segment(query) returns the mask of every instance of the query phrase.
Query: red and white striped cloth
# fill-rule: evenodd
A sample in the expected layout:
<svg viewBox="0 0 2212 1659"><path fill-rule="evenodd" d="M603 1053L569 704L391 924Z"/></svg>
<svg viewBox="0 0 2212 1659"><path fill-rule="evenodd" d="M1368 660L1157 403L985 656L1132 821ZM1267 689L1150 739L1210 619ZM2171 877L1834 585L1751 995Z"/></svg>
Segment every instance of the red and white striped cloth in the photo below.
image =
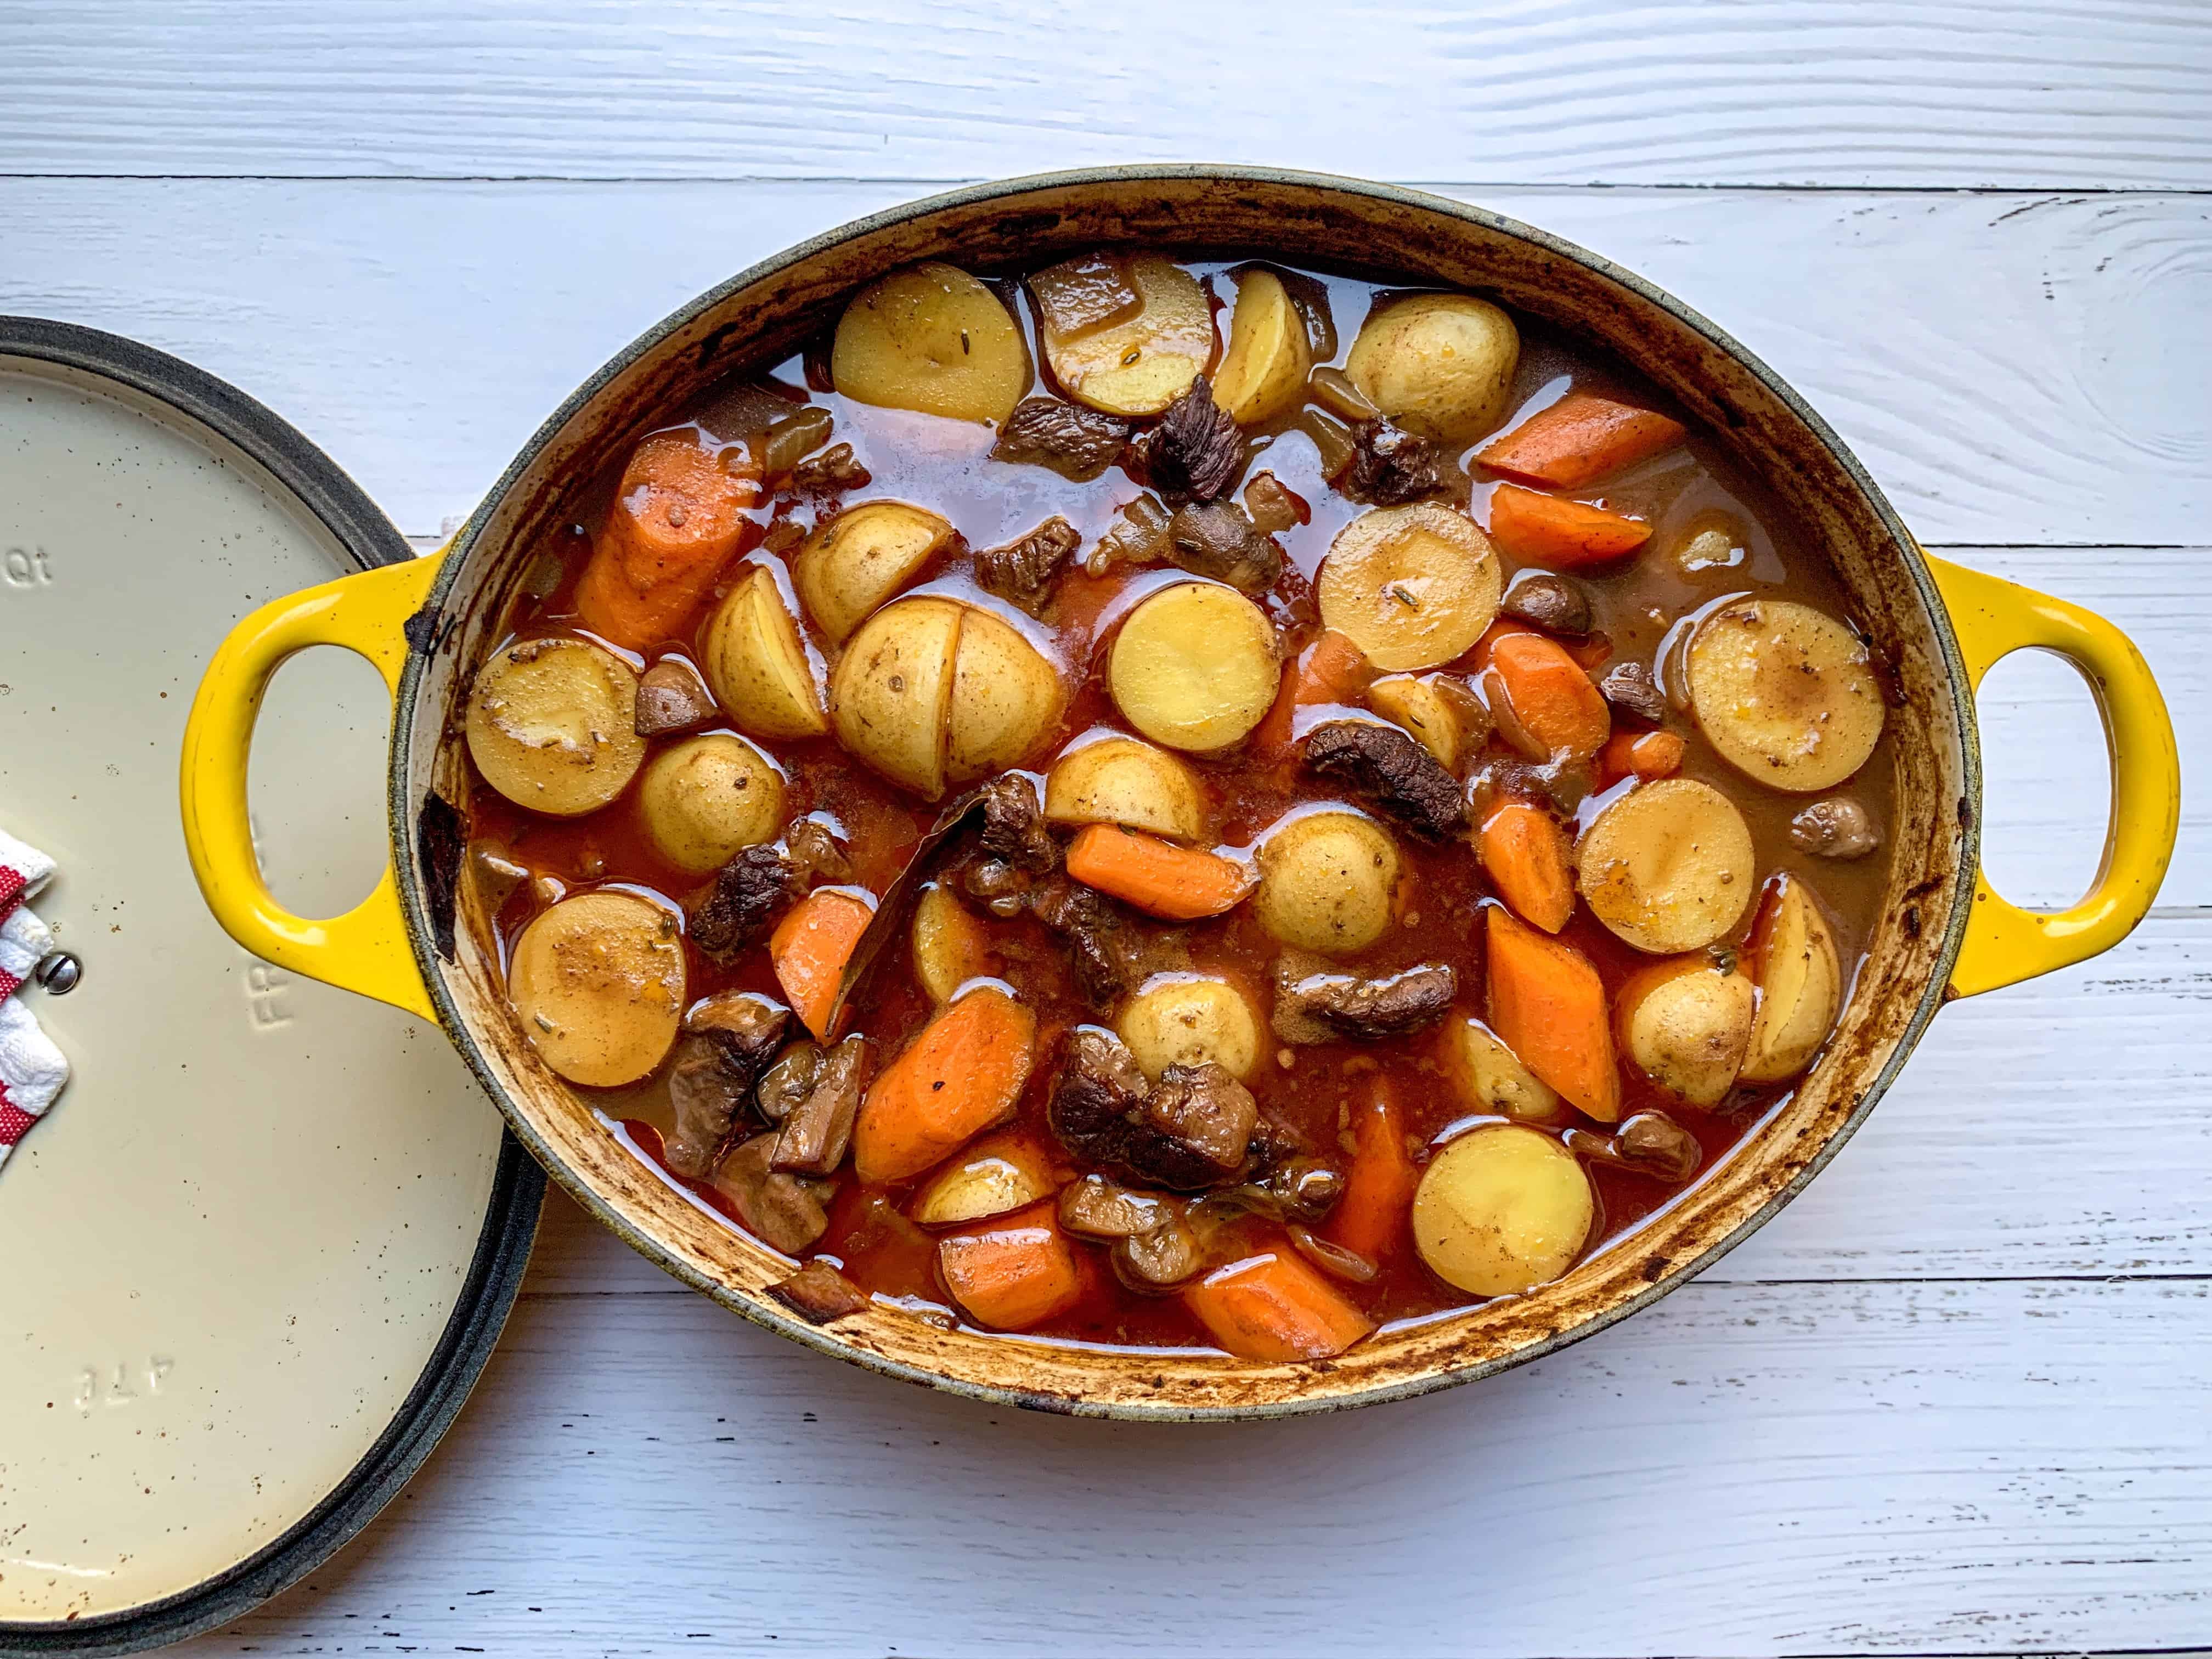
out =
<svg viewBox="0 0 2212 1659"><path fill-rule="evenodd" d="M53 946L52 933L23 903L44 886L54 870L53 860L0 830L0 1164L3 1164L22 1136L49 1108L69 1077L68 1061L14 994Z"/></svg>

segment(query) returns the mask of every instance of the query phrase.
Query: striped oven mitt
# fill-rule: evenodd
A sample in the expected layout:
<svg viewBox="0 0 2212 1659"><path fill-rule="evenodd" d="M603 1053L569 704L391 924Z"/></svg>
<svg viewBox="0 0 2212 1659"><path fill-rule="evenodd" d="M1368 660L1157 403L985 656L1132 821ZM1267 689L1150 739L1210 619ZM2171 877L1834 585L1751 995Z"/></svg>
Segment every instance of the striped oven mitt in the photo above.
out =
<svg viewBox="0 0 2212 1659"><path fill-rule="evenodd" d="M53 947L52 933L23 903L46 884L55 867L52 860L0 830L0 1164L3 1164L27 1129L45 1113L69 1078L68 1061L14 994Z"/></svg>

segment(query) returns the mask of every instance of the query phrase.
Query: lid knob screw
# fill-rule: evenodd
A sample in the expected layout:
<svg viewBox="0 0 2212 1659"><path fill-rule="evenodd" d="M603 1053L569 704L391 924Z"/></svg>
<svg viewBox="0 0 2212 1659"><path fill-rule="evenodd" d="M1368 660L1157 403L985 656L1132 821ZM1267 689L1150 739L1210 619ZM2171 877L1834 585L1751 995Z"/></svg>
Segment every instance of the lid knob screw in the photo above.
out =
<svg viewBox="0 0 2212 1659"><path fill-rule="evenodd" d="M40 959L33 970L33 980L51 994L58 996L66 994L76 988L81 981L82 969L80 959L67 951L54 951Z"/></svg>

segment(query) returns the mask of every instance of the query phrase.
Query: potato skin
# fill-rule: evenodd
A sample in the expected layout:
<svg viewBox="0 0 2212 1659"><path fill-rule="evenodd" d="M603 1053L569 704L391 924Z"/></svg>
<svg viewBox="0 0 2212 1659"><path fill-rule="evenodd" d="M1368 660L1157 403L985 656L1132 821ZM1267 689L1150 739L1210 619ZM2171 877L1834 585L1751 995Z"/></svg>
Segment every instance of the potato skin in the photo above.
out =
<svg viewBox="0 0 2212 1659"><path fill-rule="evenodd" d="M563 900L534 918L517 941L508 971L507 994L524 1036L554 1072L569 1081L588 1086L612 1087L636 1081L653 1071L672 1047L685 1004L686 974L680 932L673 914L629 893L599 890Z"/></svg>
<svg viewBox="0 0 2212 1659"><path fill-rule="evenodd" d="M900 501L872 501L848 509L812 532L793 557L794 581L806 611L833 643L844 641L864 620L907 585L952 539L952 526L939 514Z"/></svg>
<svg viewBox="0 0 2212 1659"><path fill-rule="evenodd" d="M962 983L997 971L983 925L942 882L933 881L924 887L916 902L911 925L911 954L916 978L936 1005L946 1005Z"/></svg>
<svg viewBox="0 0 2212 1659"><path fill-rule="evenodd" d="M1551 1124L1566 1120L1570 1115L1558 1093L1534 1075L1483 1021L1468 1016L1454 1020L1446 1030L1446 1060L1469 1106L1477 1111L1495 1112L1519 1121Z"/></svg>
<svg viewBox="0 0 2212 1659"><path fill-rule="evenodd" d="M970 605L963 609L956 653L954 684L948 711L945 774L949 784L964 784L1018 764L1058 727L1068 694L1063 675L1022 633L988 611Z"/></svg>
<svg viewBox="0 0 2212 1659"><path fill-rule="evenodd" d="M1709 957L1702 955L1650 964L1630 977L1616 997L1615 1017L1620 1048L1652 1082L1688 1104L1709 1109L1724 1099L1736 1082L1752 1029L1756 994L1750 979L1739 972L1723 972Z"/></svg>
<svg viewBox="0 0 2212 1659"><path fill-rule="evenodd" d="M1218 583L1194 580L1166 587L1145 599L1121 623L1109 656L1109 687L1117 707L1140 734L1170 747L1202 754L1220 750L1243 738L1266 714L1279 690L1280 673L1272 628L1260 609L1232 588Z"/></svg>
<svg viewBox="0 0 2212 1659"><path fill-rule="evenodd" d="M1881 687L1864 645L1845 625L1809 606L1787 600L1747 597L1721 604L1698 625L1684 659L1692 708L1702 732L1723 757L1759 783L1796 793L1831 788L1856 772L1872 754L1882 731L1886 712Z"/></svg>
<svg viewBox="0 0 2212 1659"><path fill-rule="evenodd" d="M781 774L762 752L742 738L722 732L686 738L665 747L645 769L636 802L649 841L665 860L694 875L712 874L744 848L774 839L781 830L786 813L786 791Z"/></svg>
<svg viewBox="0 0 2212 1659"><path fill-rule="evenodd" d="M1365 512L1340 530L1318 573L1316 592L1324 626L1346 635L1378 668L1393 672L1431 668L1460 656L1474 646L1497 616L1503 590L1502 565L1487 537L1469 517L1437 503L1423 502Z"/></svg>
<svg viewBox="0 0 2212 1659"><path fill-rule="evenodd" d="M1412 1205L1412 1226L1417 1249L1432 1271L1460 1289L1484 1297L1518 1294L1559 1278L1571 1267L1588 1238L1596 1212L1593 1191L1577 1160L1557 1140L1540 1131L1516 1124L1485 1124L1456 1136L1438 1150L1423 1173Z"/></svg>
<svg viewBox="0 0 2212 1659"><path fill-rule="evenodd" d="M912 1219L923 1226L943 1226L985 1218L1018 1210L1050 1194L1054 1189L1050 1176L1036 1148L1015 1133L990 1134L961 1153L921 1189L909 1212Z"/></svg>
<svg viewBox="0 0 2212 1659"><path fill-rule="evenodd" d="M1331 955L1357 951L1374 943L1391 924L1393 896L1400 873L1400 855L1391 836L1370 818L1345 810L1328 810L1292 817L1270 832L1257 852L1261 878L1251 902L1267 931L1285 945Z"/></svg>
<svg viewBox="0 0 2212 1659"><path fill-rule="evenodd" d="M597 645L573 637L519 641L495 653L477 671L465 717L465 742L479 773L492 788L519 805L554 817L576 817L595 811L620 795L645 759L646 744L635 732L637 676L626 663Z"/></svg>
<svg viewBox="0 0 2212 1659"><path fill-rule="evenodd" d="M1843 986L1842 965L1833 934L1808 884L1794 875L1781 875L1770 883L1754 924L1746 957L1759 988L1759 1005L1741 1075L1746 1083L1781 1081L1803 1072L1826 1038L1839 1012Z"/></svg>
<svg viewBox="0 0 2212 1659"><path fill-rule="evenodd" d="M844 747L889 779L931 800L945 793L946 724L953 689L955 653L963 607L951 600L925 597L896 601L872 616L849 643L831 676L831 720Z"/></svg>
<svg viewBox="0 0 2212 1659"><path fill-rule="evenodd" d="M1605 807L1583 833L1577 848L1577 889L1595 915L1626 943L1649 954L1667 955L1702 949L1731 933L1754 896L1755 862L1750 832L1738 808L1722 793L1701 781L1677 777L1640 784Z"/></svg>
<svg viewBox="0 0 2212 1659"><path fill-rule="evenodd" d="M1521 349L1517 330L1507 313L1487 301L1465 295L1431 294L1401 299L1376 311L1364 324L1346 359L1346 373L1359 391L1400 426L1441 441L1457 444L1483 434L1500 422Z"/></svg>
<svg viewBox="0 0 2212 1659"><path fill-rule="evenodd" d="M838 324L831 347L831 377L838 392L860 402L970 421L1003 423L1031 382L1030 365L1019 328L994 293L970 274L940 262L925 262L892 272L868 285L848 304Z"/></svg>
<svg viewBox="0 0 2212 1659"><path fill-rule="evenodd" d="M1367 689L1369 706L1415 738L1439 763L1449 770L1455 770L1464 737L1462 718L1437 675L1417 678L1407 673L1380 678Z"/></svg>
<svg viewBox="0 0 2212 1659"><path fill-rule="evenodd" d="M1246 271L1239 279L1227 347L1213 380L1214 402L1241 427L1262 424L1293 404L1301 395L1312 365L1312 352L1306 324L1279 276L1262 267Z"/></svg>
<svg viewBox="0 0 2212 1659"><path fill-rule="evenodd" d="M1205 811L1198 781L1184 764L1166 750L1133 738L1116 736L1090 742L1063 754L1048 774L1044 808L1048 821L1065 824L1112 823L1145 830L1188 843L1205 837Z"/></svg>
<svg viewBox="0 0 2212 1659"><path fill-rule="evenodd" d="M795 621L785 605L774 571L757 565L743 575L711 616L702 635L701 667L718 702L740 730L770 741L819 737L830 730L820 688Z"/></svg>
<svg viewBox="0 0 2212 1659"><path fill-rule="evenodd" d="M1116 1030L1147 1077L1156 1081L1168 1066L1217 1062L1242 1080L1251 1077L1261 1052L1261 1025L1249 999L1227 980L1189 975L1160 975L1139 988L1121 1010Z"/></svg>

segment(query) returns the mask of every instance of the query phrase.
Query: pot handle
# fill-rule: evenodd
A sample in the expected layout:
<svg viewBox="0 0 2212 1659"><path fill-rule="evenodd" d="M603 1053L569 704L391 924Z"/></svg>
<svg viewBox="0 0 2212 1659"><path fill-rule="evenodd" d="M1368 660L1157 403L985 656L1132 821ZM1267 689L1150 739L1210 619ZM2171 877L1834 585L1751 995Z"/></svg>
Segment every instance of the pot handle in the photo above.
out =
<svg viewBox="0 0 2212 1659"><path fill-rule="evenodd" d="M1971 995L2018 982L2084 960L2114 946L2142 921L2157 892L2177 842L2179 811L2179 760L2171 720L2151 671L2134 643L2105 618L2063 600L1930 556L1928 562L1947 605L1972 692L1990 667L2014 650L2033 647L2052 651L2073 664L2088 683L2103 717L2113 785L2108 830L2097 882L2081 902L2058 912L2030 912L2002 898L1978 869L1975 874L1974 905L1950 981L1954 995Z"/></svg>
<svg viewBox="0 0 2212 1659"><path fill-rule="evenodd" d="M351 575L272 601L240 621L223 641L204 674L186 722L179 775L185 842L204 899L223 929L245 949L273 964L386 1003L434 1022L435 1016L411 950L392 870L388 863L373 891L356 908L337 917L315 921L294 915L275 900L261 875L248 815L246 778L252 736L269 679L283 660L310 646L335 645L353 651L374 665L394 697L409 650L402 625L424 602L442 561L434 555Z"/></svg>

